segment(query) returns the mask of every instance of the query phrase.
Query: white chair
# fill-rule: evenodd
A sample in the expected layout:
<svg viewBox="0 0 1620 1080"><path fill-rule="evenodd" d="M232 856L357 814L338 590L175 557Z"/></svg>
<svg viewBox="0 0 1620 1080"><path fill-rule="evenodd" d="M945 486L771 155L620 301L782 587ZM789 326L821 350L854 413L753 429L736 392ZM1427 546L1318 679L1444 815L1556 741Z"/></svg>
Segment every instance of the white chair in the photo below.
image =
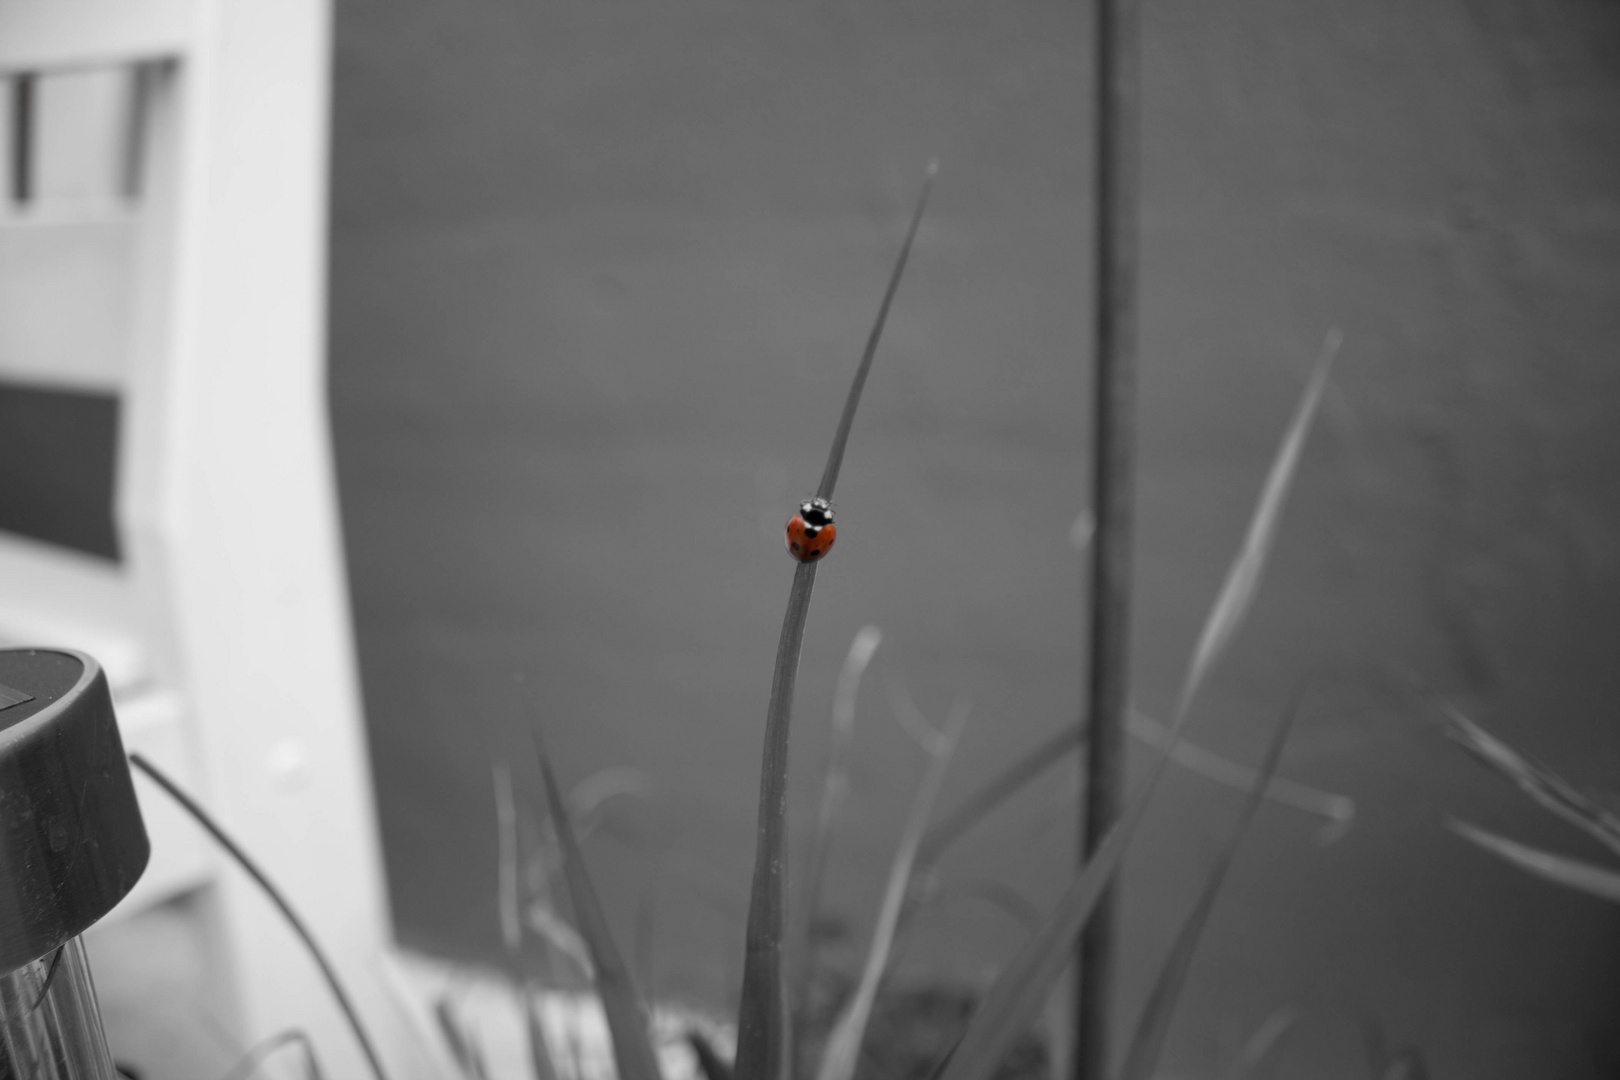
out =
<svg viewBox="0 0 1620 1080"><path fill-rule="evenodd" d="M0 530L0 641L77 646L100 658L112 681L125 739L190 787L276 879L335 958L397 1077L425 1075L425 1048L409 1034L380 974L390 940L338 526L325 391L324 298L330 14L325 0L0 0L0 77L32 77L28 139L18 138L16 109L6 111L7 178L15 187L20 151L39 183L26 200L0 199L0 390L24 388L49 400L117 401L113 559L42 537ZM366 1076L365 1065L312 967L268 905L142 777L137 781L155 852L147 874L120 912L196 890L224 993L220 1006L244 1043L292 1026L309 1031L333 1077Z"/></svg>

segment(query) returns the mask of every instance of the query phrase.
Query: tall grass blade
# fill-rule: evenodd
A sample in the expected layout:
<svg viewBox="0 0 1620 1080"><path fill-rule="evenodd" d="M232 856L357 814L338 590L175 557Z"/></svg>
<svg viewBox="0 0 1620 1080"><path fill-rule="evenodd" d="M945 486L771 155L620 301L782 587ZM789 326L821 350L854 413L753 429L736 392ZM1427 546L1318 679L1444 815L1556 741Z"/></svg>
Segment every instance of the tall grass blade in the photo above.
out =
<svg viewBox="0 0 1620 1080"><path fill-rule="evenodd" d="M855 635L836 684L831 721L831 738L819 809L790 942L797 952L795 967L800 975L808 969L813 948L810 930L820 903L821 886L834 823L849 789L848 758L853 739L856 703L860 682L882 639L880 628L868 625L861 628Z"/></svg>
<svg viewBox="0 0 1620 1080"><path fill-rule="evenodd" d="M957 706L930 748L930 762L916 793L891 869L860 983L839 1016L829 1036L816 1080L852 1080L861 1046L870 1019L880 981L888 961L923 831L970 711L966 706Z"/></svg>
<svg viewBox="0 0 1620 1080"><path fill-rule="evenodd" d="M1239 847L1260 804L1265 787L1276 768L1303 701L1303 686L1296 690L1275 729L1238 818L1221 849L1200 894L1179 931L1149 995L1127 1052L1120 1080L1151 1080L1202 934Z"/></svg>
<svg viewBox="0 0 1620 1080"><path fill-rule="evenodd" d="M786 858L786 809L789 739L792 703L805 625L816 572L816 563L797 563L779 644L766 723L754 872L746 929L743 981L739 1011L736 1071L747 1080L774 1080L782 1075L789 1049L782 967Z"/></svg>
<svg viewBox="0 0 1620 1080"><path fill-rule="evenodd" d="M1227 1075L1228 1080L1260 1080L1271 1072L1267 1067L1285 1035L1292 1029L1299 1019L1299 1011L1291 1007L1283 1007L1272 1013L1249 1037Z"/></svg>
<svg viewBox="0 0 1620 1080"><path fill-rule="evenodd" d="M448 997L442 996L435 1002L434 1015L441 1034L465 1080L489 1080L480 1048L456 1013Z"/></svg>
<svg viewBox="0 0 1620 1080"><path fill-rule="evenodd" d="M541 1019L537 987L531 986L518 988L519 1006L524 1015L524 1019L531 1080L558 1080L558 1074Z"/></svg>
<svg viewBox="0 0 1620 1080"><path fill-rule="evenodd" d="M946 1080L989 1080L1018 1038L1032 1027L1056 978L1071 963L1074 944L1118 870L1127 847L1181 735L1191 703L1205 678L1237 634L1259 585L1269 549L1304 442L1341 339L1337 329L1328 334L1314 372L1273 463L1243 543L1201 632L1169 730L1169 746L1154 759L1145 782L1056 906L1039 932L1032 936L992 986L940 1074Z"/></svg>
<svg viewBox="0 0 1620 1080"><path fill-rule="evenodd" d="M987 817L993 810L1085 743L1084 725L1077 725L1059 731L1042 741L970 795L929 829L919 853L919 864L932 865L957 840ZM1255 771L1187 739L1171 740L1169 729L1161 722L1134 708L1128 716L1128 733L1145 744L1161 751L1169 746L1171 759L1179 766L1210 781L1247 793L1252 786ZM1355 801L1344 795L1323 791L1288 778L1273 776L1263 790L1263 799L1325 820L1317 835L1317 843L1324 846L1342 837L1354 825Z"/></svg>
<svg viewBox="0 0 1620 1080"><path fill-rule="evenodd" d="M537 900L529 905L525 914L528 927L555 949L574 963L585 976L594 982L595 972L588 946L578 932L545 903Z"/></svg>
<svg viewBox="0 0 1620 1080"><path fill-rule="evenodd" d="M647 1013L628 969L613 938L579 846L562 792L558 785L548 757L537 733L532 734L555 830L563 853L563 866L579 931L589 948L595 975L595 988L602 1002L611 1036L620 1080L661 1080L656 1057L649 1035Z"/></svg>
<svg viewBox="0 0 1620 1080"><path fill-rule="evenodd" d="M1171 727L1175 728L1215 662L1231 643L1256 594L1292 479L1334 360L1342 342L1342 334L1335 327L1326 335L1316 366L1268 474L1239 555L1231 567L1210 616L1200 636Z"/></svg>
<svg viewBox="0 0 1620 1080"><path fill-rule="evenodd" d="M886 287L875 322L870 332L831 445L827 462L817 492L818 497L830 500L838 477L855 414L895 295L899 285L938 170L938 160L931 160L926 168L924 181L898 257Z"/></svg>
<svg viewBox="0 0 1620 1080"><path fill-rule="evenodd" d="M1148 745L1161 750L1171 745L1171 759L1187 771L1223 786L1246 792L1253 790L1257 774L1254 769L1215 753L1187 739L1171 744L1168 727L1134 708L1128 718L1128 730L1132 735ZM1316 837L1317 844L1325 846L1342 837L1353 825L1356 809L1354 800L1344 795L1323 791L1288 778L1273 775L1264 784L1260 794L1266 801L1325 819Z"/></svg>
<svg viewBox="0 0 1620 1080"><path fill-rule="evenodd" d="M509 954L519 954L522 944L518 868L517 814L510 767L506 761L498 760L492 766L497 825L498 855L498 901L503 944Z"/></svg>
<svg viewBox="0 0 1620 1080"><path fill-rule="evenodd" d="M704 1033L694 1028L686 1031L686 1039L696 1058L700 1069L706 1080L734 1080L734 1072Z"/></svg>
<svg viewBox="0 0 1620 1080"><path fill-rule="evenodd" d="M308 928L279 889L249 855L230 837L205 808L184 791L161 769L137 752L129 754L129 762L146 775L197 822L255 883L272 903L304 946L317 967L349 1025L373 1075L379 1080L388 1080L373 1042L334 967Z"/></svg>
<svg viewBox="0 0 1620 1080"><path fill-rule="evenodd" d="M760 807L754 870L745 940L744 974L739 1012L736 1072L746 1080L777 1080L785 1074L791 1052L788 1011L783 982L782 959L785 915L786 831L786 796L789 738L793 692L817 563L799 563L796 567L775 664L762 759ZM817 494L829 500L835 486L855 414L892 301L899 284L938 166L930 162L921 194L846 401Z"/></svg>
<svg viewBox="0 0 1620 1080"><path fill-rule="evenodd" d="M1476 758L1518 787L1529 799L1592 837L1611 851L1620 856L1620 816L1602 806L1546 767L1487 732L1447 701L1437 700L1447 736Z"/></svg>
<svg viewBox="0 0 1620 1080"><path fill-rule="evenodd" d="M1523 844L1479 828L1461 820L1449 819L1446 824L1451 831L1527 873L1597 898L1620 904L1620 872L1594 865Z"/></svg>

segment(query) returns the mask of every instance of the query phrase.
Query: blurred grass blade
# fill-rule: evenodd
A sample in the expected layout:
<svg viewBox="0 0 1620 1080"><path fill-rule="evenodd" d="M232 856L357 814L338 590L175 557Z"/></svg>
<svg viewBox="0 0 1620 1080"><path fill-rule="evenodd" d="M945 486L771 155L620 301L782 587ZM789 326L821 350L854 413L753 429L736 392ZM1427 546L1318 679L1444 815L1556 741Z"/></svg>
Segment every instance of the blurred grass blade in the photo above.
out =
<svg viewBox="0 0 1620 1080"><path fill-rule="evenodd" d="M926 834L919 850L918 860L924 864L934 864L950 845L981 821L994 809L1080 746L1084 737L1082 726L1078 725L1054 733L1018 759L1000 774L969 795L958 807L942 817Z"/></svg>
<svg viewBox="0 0 1620 1080"><path fill-rule="evenodd" d="M1261 797L1270 802L1323 818L1326 822L1316 837L1318 844L1325 845L1342 837L1354 823L1355 801L1346 796L1323 791L1289 779L1272 775L1264 786ZM1255 769L1230 760L1186 739L1176 743L1171 753L1172 760L1186 770L1218 784L1247 792L1255 785ZM1129 732L1144 743L1162 750L1169 742L1169 730L1156 720L1133 708L1128 718Z"/></svg>
<svg viewBox="0 0 1620 1080"><path fill-rule="evenodd" d="M1327 333L1316 366L1270 469L1238 557L1230 569L1213 610L1202 631L1174 715L1171 730L1176 729L1208 673L1235 636L1255 596L1291 483L1332 365L1343 339L1335 328Z"/></svg>
<svg viewBox="0 0 1620 1080"><path fill-rule="evenodd" d="M855 414L895 295L900 282L938 170L937 160L931 160L928 164L920 193L898 257L885 290L877 316L868 338L837 427L817 494L821 498L830 499L838 477Z"/></svg>
<svg viewBox="0 0 1620 1080"><path fill-rule="evenodd" d="M789 1050L782 968L786 849L786 812L789 736L794 688L817 563L797 563L777 653L764 742L754 871L745 936L744 973L738 1020L737 1073L748 1080L775 1080L782 1076Z"/></svg>
<svg viewBox="0 0 1620 1080"><path fill-rule="evenodd" d="M1256 594L1284 501L1342 335L1335 329L1327 334L1322 353L1272 465L1244 541L1202 630L1169 729L1169 742L1153 762L1141 788L1058 903L1040 932L1033 935L989 990L958 1045L940 1071L943 1080L990 1080L1017 1039L1033 1026L1054 981L1072 959L1074 943L1117 873L1126 849L1181 736L1192 700L1207 676L1235 636Z"/></svg>
<svg viewBox="0 0 1620 1080"><path fill-rule="evenodd" d="M531 986L518 988L519 1006L524 1015L524 1020L531 1080L558 1080L558 1074L540 1015L538 986Z"/></svg>
<svg viewBox="0 0 1620 1080"><path fill-rule="evenodd" d="M975 791L931 827L918 854L922 865L934 864L947 848L999 806L1083 744L1084 734L1080 724L1057 732L1021 756L997 776ZM1254 770L1185 739L1171 741L1169 729L1160 722L1133 708L1127 720L1130 735L1159 751L1171 746L1170 757L1177 765L1213 782L1245 792L1253 785ZM1263 791L1264 799L1326 820L1316 838L1323 846L1343 836L1354 822L1355 800L1274 775Z"/></svg>
<svg viewBox="0 0 1620 1080"><path fill-rule="evenodd" d="M829 1036L816 1080L852 1080L880 981L886 968L921 837L970 711L965 705L958 705L930 749L930 762L917 790L891 869L860 982L839 1016Z"/></svg>
<svg viewBox="0 0 1620 1080"><path fill-rule="evenodd" d="M1437 698L1447 736L1489 767L1513 783L1531 800L1592 837L1620 856L1620 817L1597 803L1549 769L1488 733L1449 702Z"/></svg>
<svg viewBox="0 0 1620 1080"><path fill-rule="evenodd" d="M1620 904L1620 871L1604 868L1523 844L1479 828L1461 820L1448 819L1447 826L1451 831L1527 873L1597 898Z"/></svg>
<svg viewBox="0 0 1620 1080"><path fill-rule="evenodd" d="M831 721L831 736L819 810L808 859L805 878L796 911L790 945L795 951L795 985L809 968L813 945L810 932L819 906L821 886L834 823L849 789L848 756L853 737L857 696L862 677L883 638L879 628L869 625L861 628L855 635L836 684Z"/></svg>
<svg viewBox="0 0 1620 1080"><path fill-rule="evenodd" d="M1176 937L1145 1004L1126 1055L1120 1080L1151 1080L1200 939L1232 863L1258 807L1301 708L1306 684L1302 684L1293 694L1271 738L1237 820L1216 859L1203 888Z"/></svg>
<svg viewBox="0 0 1620 1080"><path fill-rule="evenodd" d="M527 924L531 930L559 952L575 963L583 974L594 982L595 976L589 948L578 932L545 903L537 900L529 905L525 913Z"/></svg>
<svg viewBox="0 0 1620 1080"><path fill-rule="evenodd" d="M449 998L441 995L435 1003L434 1014L442 1036L465 1080L488 1080L480 1049L468 1030L456 1014Z"/></svg>
<svg viewBox="0 0 1620 1080"><path fill-rule="evenodd" d="M1289 1005L1277 1010L1261 1023L1245 1043L1240 1053L1228 1073L1229 1080L1260 1080L1271 1072L1267 1067L1285 1035L1292 1029L1299 1019L1299 1011Z"/></svg>
<svg viewBox="0 0 1620 1080"><path fill-rule="evenodd" d="M660 1075L650 1039L646 1010L612 935L577 841L565 801L538 733L531 732L557 837L563 852L563 866L579 932L589 949L595 974L595 988L602 1002L612 1040L620 1080L659 1080Z"/></svg>
<svg viewBox="0 0 1620 1080"><path fill-rule="evenodd" d="M510 768L506 761L498 760L492 765L497 824L498 854L498 901L503 944L508 953L515 954L521 950L522 938L518 876L517 815Z"/></svg>
<svg viewBox="0 0 1620 1080"><path fill-rule="evenodd" d="M734 1080L734 1074L721 1055L703 1032L693 1028L686 1032L686 1040L693 1051L705 1080Z"/></svg>

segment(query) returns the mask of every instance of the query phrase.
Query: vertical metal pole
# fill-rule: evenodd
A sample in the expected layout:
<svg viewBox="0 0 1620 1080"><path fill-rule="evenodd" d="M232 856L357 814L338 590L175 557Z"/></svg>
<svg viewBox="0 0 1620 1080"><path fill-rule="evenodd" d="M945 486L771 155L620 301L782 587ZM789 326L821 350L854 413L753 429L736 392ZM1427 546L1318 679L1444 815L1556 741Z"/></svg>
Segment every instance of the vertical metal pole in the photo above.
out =
<svg viewBox="0 0 1620 1080"><path fill-rule="evenodd" d="M1092 568L1088 710L1092 728L1084 766L1083 855L1089 859L1119 815L1124 795L1124 730L1129 697L1128 662L1132 535L1136 324L1139 70L1137 0L1095 0L1094 49L1095 154L1095 354L1093 510L1096 520ZM1114 897L1104 897L1081 939L1076 965L1075 1080L1105 1080L1109 1064L1108 1023L1112 993L1115 937Z"/></svg>

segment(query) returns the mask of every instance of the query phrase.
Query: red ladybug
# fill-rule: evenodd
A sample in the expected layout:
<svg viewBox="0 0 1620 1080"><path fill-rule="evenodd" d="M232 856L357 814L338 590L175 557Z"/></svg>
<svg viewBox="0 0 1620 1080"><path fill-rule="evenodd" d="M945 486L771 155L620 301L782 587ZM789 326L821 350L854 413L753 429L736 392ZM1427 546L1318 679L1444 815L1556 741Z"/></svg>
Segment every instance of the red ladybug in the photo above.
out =
<svg viewBox="0 0 1620 1080"><path fill-rule="evenodd" d="M828 500L819 497L802 503L797 513L792 516L786 526L786 543L790 554L799 561L808 563L818 561L826 555L833 545L836 535L833 512Z"/></svg>

